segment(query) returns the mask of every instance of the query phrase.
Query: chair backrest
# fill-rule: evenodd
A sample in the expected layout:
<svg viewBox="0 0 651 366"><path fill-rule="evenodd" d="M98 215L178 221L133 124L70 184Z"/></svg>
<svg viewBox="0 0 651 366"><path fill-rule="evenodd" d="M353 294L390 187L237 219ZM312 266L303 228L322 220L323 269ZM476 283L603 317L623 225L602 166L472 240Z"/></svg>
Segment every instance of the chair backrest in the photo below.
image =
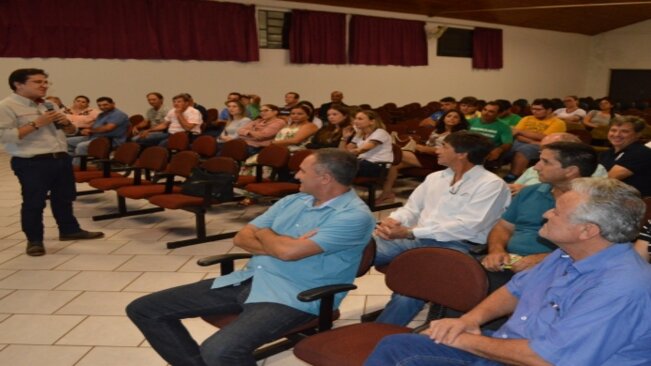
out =
<svg viewBox="0 0 651 366"><path fill-rule="evenodd" d="M202 135L193 141L191 145L191 150L198 154L203 158L209 158L214 157L217 151L217 143L215 137L207 135Z"/></svg>
<svg viewBox="0 0 651 366"><path fill-rule="evenodd" d="M215 108L209 108L207 111L207 120L203 122L205 122L208 124L217 121L219 114L218 110Z"/></svg>
<svg viewBox="0 0 651 366"><path fill-rule="evenodd" d="M234 178L236 178L238 174L239 170L239 166L235 160L231 158L227 157L214 157L201 163L201 168L202 168L209 172L216 173L220 172L229 173L233 174Z"/></svg>
<svg viewBox="0 0 651 366"><path fill-rule="evenodd" d="M245 161L247 158L247 146L246 142L240 139L236 139L227 141L223 144L220 152L220 156L225 157L229 157L239 162Z"/></svg>
<svg viewBox="0 0 651 366"><path fill-rule="evenodd" d="M432 302L457 311L466 312L470 310L486 297L488 290L488 279L485 271L479 262L467 254L451 249L429 247L409 250L399 255L390 263L385 279L387 286L396 293Z"/></svg>
<svg viewBox="0 0 651 366"><path fill-rule="evenodd" d="M393 158L392 165L397 165L401 163L402 159L402 150L399 144L394 143L393 145L392 143L392 148Z"/></svg>
<svg viewBox="0 0 651 366"><path fill-rule="evenodd" d="M99 137L90 141L88 147L88 151L87 155L92 158L99 159L108 159L110 155L111 149L111 142L109 138L105 137Z"/></svg>
<svg viewBox="0 0 651 366"><path fill-rule="evenodd" d="M164 170L167 164L169 153L165 148L158 146L152 146L145 149L140 156L136 164L138 168L146 169L150 171L154 171L159 172Z"/></svg>
<svg viewBox="0 0 651 366"><path fill-rule="evenodd" d="M189 144L189 136L187 132L181 131L169 136L167 143L167 148L171 151L181 151L188 150Z"/></svg>
<svg viewBox="0 0 651 366"><path fill-rule="evenodd" d="M134 142L127 142L122 144L116 149L114 154L113 159L117 162L124 165L131 165L135 163L137 159L140 152L140 145Z"/></svg>
<svg viewBox="0 0 651 366"><path fill-rule="evenodd" d="M356 276L356 277L360 277L367 273L373 265L375 257L376 251L376 242L372 236L370 240L363 252Z"/></svg>
<svg viewBox="0 0 651 366"><path fill-rule="evenodd" d="M258 155L258 164L271 167L275 169L282 168L286 166L289 160L290 152L288 148L284 146L271 144L260 151Z"/></svg>
<svg viewBox="0 0 651 366"><path fill-rule="evenodd" d="M315 151L306 149L307 150L300 150L293 153L289 159L288 164L289 171L296 172L300 169L300 165L307 156L311 155L311 154Z"/></svg>
<svg viewBox="0 0 651 366"><path fill-rule="evenodd" d="M171 159L169 163L166 168L166 172L179 176L188 177L194 167L196 167L199 163L199 155L192 151L183 151L174 155Z"/></svg>
<svg viewBox="0 0 651 366"><path fill-rule="evenodd" d="M643 199L646 204L646 212L644 221L645 225L647 221L650 220L651 220L651 196L643 198Z"/></svg>

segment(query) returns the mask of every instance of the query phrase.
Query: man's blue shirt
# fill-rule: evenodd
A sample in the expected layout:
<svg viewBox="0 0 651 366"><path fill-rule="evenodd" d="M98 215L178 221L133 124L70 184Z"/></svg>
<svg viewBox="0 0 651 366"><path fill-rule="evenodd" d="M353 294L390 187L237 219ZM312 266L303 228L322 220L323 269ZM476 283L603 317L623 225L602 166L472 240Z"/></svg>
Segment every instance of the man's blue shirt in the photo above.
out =
<svg viewBox="0 0 651 366"><path fill-rule="evenodd" d="M324 252L294 261L286 261L267 255L255 255L244 269L215 279L212 288L235 285L253 277L252 289L246 302L271 302L283 304L313 314L318 314L319 302L300 302L296 297L299 292L312 288L337 283L353 283L363 251L370 239L376 221L365 204L353 189L317 207L313 207L314 197L308 194L300 193L286 197L274 204L270 209L249 224L259 228L270 228L278 234L297 238L313 230L318 230L310 239L320 246ZM338 294L335 299L335 308L338 307L345 294Z"/></svg>
<svg viewBox="0 0 651 366"><path fill-rule="evenodd" d="M91 138L102 137L100 136L113 138L113 145L116 146L125 142L126 140L126 133L129 126L129 117L123 112L116 108L115 108L110 111L100 113L97 118L92 127L95 128L101 127L109 123L116 125L116 128L111 131L93 134Z"/></svg>
<svg viewBox="0 0 651 366"><path fill-rule="evenodd" d="M558 248L532 270L517 273L507 285L508 291L519 299L517 307L507 322L491 336L496 338L513 339L529 339L529 345L535 353L554 365L590 365L617 366L650 365L651 358L651 266L642 260L629 243L614 244L599 252L576 262Z"/></svg>
<svg viewBox="0 0 651 366"><path fill-rule="evenodd" d="M544 183L524 187L514 198L510 205L502 216L502 219L514 225L515 229L507 245L507 252L524 256L526 255L551 252L555 246L539 236L538 231L542 226L543 222L543 214L548 210L555 207L555 200L551 192L552 188L550 184Z"/></svg>

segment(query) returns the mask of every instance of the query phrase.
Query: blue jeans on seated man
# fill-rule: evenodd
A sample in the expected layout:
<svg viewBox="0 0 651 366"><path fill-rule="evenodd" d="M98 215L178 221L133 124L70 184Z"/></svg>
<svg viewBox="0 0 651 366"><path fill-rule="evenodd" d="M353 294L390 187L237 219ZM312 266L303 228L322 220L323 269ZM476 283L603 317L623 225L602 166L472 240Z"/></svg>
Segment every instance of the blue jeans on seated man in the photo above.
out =
<svg viewBox="0 0 651 366"><path fill-rule="evenodd" d="M463 365L482 366L497 366L503 364L489 360L459 349L441 344L437 344L427 336L416 334L400 334L384 337L376 346L373 352L365 362L364 365L369 366L393 366L397 365L406 366L428 366L432 365L443 366L459 366Z"/></svg>
<svg viewBox="0 0 651 366"><path fill-rule="evenodd" d="M126 309L127 314L145 336L152 347L170 364L176 366L205 366L210 365L255 366L256 362L253 356L253 351L264 344L272 341L297 326L311 321L315 316L288 306L276 303L244 303L250 292L252 280L250 279L237 285L211 289L213 278L195 283L172 288L147 295L133 301ZM199 346L182 324L181 319L212 315L238 313L239 317L228 325L209 337Z"/></svg>
<svg viewBox="0 0 651 366"><path fill-rule="evenodd" d="M410 249L425 247L433 247L448 248L467 253L474 244L464 241L440 241L433 239L415 239L417 240L403 239L385 240L374 235L377 246L376 255L374 265L384 265L388 264L396 257L400 254ZM391 299L375 322L405 326L420 312L425 304L425 301L393 293Z"/></svg>

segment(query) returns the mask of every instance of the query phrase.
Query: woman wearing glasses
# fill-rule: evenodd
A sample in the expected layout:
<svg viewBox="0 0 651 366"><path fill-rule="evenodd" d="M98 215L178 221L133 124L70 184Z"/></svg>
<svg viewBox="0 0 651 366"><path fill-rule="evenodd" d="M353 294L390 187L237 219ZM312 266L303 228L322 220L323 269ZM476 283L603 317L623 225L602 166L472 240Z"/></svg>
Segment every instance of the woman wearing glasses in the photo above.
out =
<svg viewBox="0 0 651 366"><path fill-rule="evenodd" d="M276 135L285 125L285 121L278 117L279 109L276 105L269 104L261 105L260 112L260 118L246 124L237 131L240 139L244 140L247 144L247 151L249 156L256 154L263 148L270 145Z"/></svg>

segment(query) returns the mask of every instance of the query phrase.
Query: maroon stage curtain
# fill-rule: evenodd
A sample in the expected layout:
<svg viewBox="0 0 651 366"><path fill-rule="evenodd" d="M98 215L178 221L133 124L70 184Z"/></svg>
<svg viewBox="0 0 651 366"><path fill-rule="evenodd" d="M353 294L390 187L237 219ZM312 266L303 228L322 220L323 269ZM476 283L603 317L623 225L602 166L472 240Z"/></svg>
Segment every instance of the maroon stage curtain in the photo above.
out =
<svg viewBox="0 0 651 366"><path fill-rule="evenodd" d="M345 36L346 30L346 15L344 14L299 10L293 10L289 36L290 63L332 64L346 64Z"/></svg>
<svg viewBox="0 0 651 366"><path fill-rule="evenodd" d="M74 58L206 60L216 61L239 61L246 62L259 60L255 6L196 0L2 0L0 4L0 57L47 57Z"/></svg>
<svg viewBox="0 0 651 366"><path fill-rule="evenodd" d="M502 30L500 29L482 28L475 28L473 31L473 50L472 67L476 69L501 69L503 66L503 51Z"/></svg>
<svg viewBox="0 0 651 366"><path fill-rule="evenodd" d="M427 42L424 27L425 23L421 21L402 20L354 15L350 19L349 54L350 64L383 65L420 66L428 64L427 51Z"/></svg>

